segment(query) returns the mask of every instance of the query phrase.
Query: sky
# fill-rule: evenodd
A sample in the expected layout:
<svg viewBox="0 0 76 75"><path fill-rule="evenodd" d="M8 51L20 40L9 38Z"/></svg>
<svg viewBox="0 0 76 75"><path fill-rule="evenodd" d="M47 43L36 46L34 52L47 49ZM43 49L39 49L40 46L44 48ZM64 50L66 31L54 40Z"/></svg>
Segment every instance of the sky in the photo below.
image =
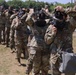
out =
<svg viewBox="0 0 76 75"><path fill-rule="evenodd" d="M55 2L64 3L64 4L72 1L68 0L40 0L38 1L50 2Z"/></svg>
<svg viewBox="0 0 76 75"><path fill-rule="evenodd" d="M40 1L49 2L49 3L53 2L57 2L65 4L69 2L71 2L71 0L37 0ZM26 0L21 0L24 1ZM7 1L9 0L5 0Z"/></svg>

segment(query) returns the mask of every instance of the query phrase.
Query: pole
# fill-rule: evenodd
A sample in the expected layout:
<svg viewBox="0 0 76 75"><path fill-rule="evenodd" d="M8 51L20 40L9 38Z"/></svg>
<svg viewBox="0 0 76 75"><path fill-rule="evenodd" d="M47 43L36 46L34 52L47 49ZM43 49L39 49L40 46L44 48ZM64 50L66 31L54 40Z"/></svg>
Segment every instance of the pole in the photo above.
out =
<svg viewBox="0 0 76 75"><path fill-rule="evenodd" d="M71 3L73 3L73 0L71 0Z"/></svg>

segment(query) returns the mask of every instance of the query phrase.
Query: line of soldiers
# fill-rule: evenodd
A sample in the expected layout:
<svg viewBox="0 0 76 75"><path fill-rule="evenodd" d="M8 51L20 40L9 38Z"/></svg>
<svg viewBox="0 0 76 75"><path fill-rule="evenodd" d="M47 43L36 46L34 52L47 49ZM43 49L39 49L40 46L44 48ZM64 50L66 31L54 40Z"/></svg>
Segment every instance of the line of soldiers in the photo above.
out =
<svg viewBox="0 0 76 75"><path fill-rule="evenodd" d="M24 16L21 20L21 17L26 13L27 14L29 10L27 9L22 8L18 10L16 9L12 9L14 8L10 7L7 9L5 9L5 8L1 6L0 9L1 7L0 14L0 28L1 26L0 31L0 35L1 35L0 39L0 43L5 45L6 47L10 47L12 51L12 52L17 51L17 57L19 64L20 62L21 53L23 53L24 55L25 59L26 58L27 58L27 56L25 57L25 54L28 54L26 53L25 52L25 48L27 51L27 47L28 37L30 33L29 29L28 29L26 24L24 20L25 20L25 18Z"/></svg>
<svg viewBox="0 0 76 75"><path fill-rule="evenodd" d="M70 52L68 53L73 53L72 39L72 35L76 27L76 19L75 6L72 12L72 10L65 12L64 8L61 6L57 6L54 11L53 15L48 11L48 7L46 5L45 8L39 9L35 11L34 9L27 9L23 8L18 10L14 9L14 11L10 6L7 10L3 10L2 6L0 12L1 12L0 19L0 35L2 35L0 39L0 43L6 44L7 47L10 46L11 50L16 49L17 59L20 65L21 65L21 60L20 62L21 54L22 52L27 60L26 67L26 75L29 75L32 70L33 74L31 75L40 75L40 71L42 75L48 75L49 68L50 69L52 69L52 75L61 75L61 72L59 70L60 63L62 62L60 58L61 57L59 53L59 51ZM75 73L74 73L68 72L70 73L65 73L65 75L75 75ZM67 18L68 16L69 14L69 18Z"/></svg>

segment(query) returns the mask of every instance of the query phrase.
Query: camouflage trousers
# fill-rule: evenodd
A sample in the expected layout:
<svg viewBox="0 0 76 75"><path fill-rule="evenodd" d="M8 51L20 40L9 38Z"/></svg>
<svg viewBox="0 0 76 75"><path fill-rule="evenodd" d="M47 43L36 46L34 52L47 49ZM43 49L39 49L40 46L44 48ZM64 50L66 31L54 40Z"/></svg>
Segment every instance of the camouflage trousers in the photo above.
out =
<svg viewBox="0 0 76 75"><path fill-rule="evenodd" d="M18 41L20 40L16 40L15 46L17 47L15 47L17 51L17 58L19 63L22 63L20 62L21 54L22 52L24 54L24 58L28 58L28 57L27 44L23 41L25 40L22 40Z"/></svg>
<svg viewBox="0 0 76 75"><path fill-rule="evenodd" d="M47 50L45 50L39 47L38 48L36 47L29 47L28 52L29 50L29 56L26 68L26 74L28 74L29 75L29 74L31 71L32 69L33 75L40 75L40 70L42 73L42 75L48 75L49 65L49 51Z"/></svg>
<svg viewBox="0 0 76 75"><path fill-rule="evenodd" d="M0 43L3 42L5 42L5 26L3 25L4 26L0 26Z"/></svg>
<svg viewBox="0 0 76 75"><path fill-rule="evenodd" d="M14 47L15 50L15 29L11 29L10 32L10 45L11 51Z"/></svg>
<svg viewBox="0 0 76 75"><path fill-rule="evenodd" d="M9 45L9 44L10 38L9 40L10 34L10 27L5 27L5 35L6 47L10 46Z"/></svg>
<svg viewBox="0 0 76 75"><path fill-rule="evenodd" d="M50 60L51 72L52 75L61 75L61 72L59 70L59 66L61 61L58 54L57 53L55 54L51 54L50 56Z"/></svg>

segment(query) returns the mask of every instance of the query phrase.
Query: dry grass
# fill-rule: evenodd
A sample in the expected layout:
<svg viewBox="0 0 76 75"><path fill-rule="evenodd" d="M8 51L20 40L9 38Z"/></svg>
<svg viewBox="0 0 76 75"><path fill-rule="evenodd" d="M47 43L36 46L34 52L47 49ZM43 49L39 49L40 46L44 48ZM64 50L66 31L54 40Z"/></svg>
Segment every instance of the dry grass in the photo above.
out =
<svg viewBox="0 0 76 75"><path fill-rule="evenodd" d="M16 58L16 54L15 53L11 54L13 53L10 53L10 48L6 48L2 45L0 45L0 75L25 75L25 66L19 66L17 61ZM22 59L22 63L25 64L25 60Z"/></svg>

